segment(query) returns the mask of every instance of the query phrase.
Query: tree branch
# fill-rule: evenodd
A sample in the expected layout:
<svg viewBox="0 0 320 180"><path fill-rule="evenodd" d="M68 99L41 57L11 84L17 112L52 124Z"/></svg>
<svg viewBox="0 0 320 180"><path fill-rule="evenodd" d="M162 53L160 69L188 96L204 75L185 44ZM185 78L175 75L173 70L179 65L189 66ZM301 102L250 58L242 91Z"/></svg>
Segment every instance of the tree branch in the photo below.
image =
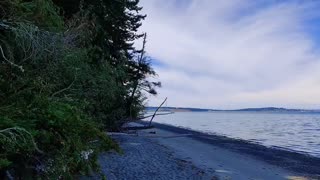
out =
<svg viewBox="0 0 320 180"><path fill-rule="evenodd" d="M155 117L157 112L166 101L167 100L167 96L165 99L156 110L152 116L152 117L149 123L149 126L151 126L152 121L154 117Z"/></svg>
<svg viewBox="0 0 320 180"><path fill-rule="evenodd" d="M5 56L1 45L0 44L0 49L2 56L6 62L7 61L11 66L13 66L17 68L22 72L24 72L24 71L23 67L16 64L8 60Z"/></svg>
<svg viewBox="0 0 320 180"><path fill-rule="evenodd" d="M76 79L75 77L71 84L67 87L56 92L51 95L51 97L53 97L58 94L63 92L71 88L74 83Z"/></svg>

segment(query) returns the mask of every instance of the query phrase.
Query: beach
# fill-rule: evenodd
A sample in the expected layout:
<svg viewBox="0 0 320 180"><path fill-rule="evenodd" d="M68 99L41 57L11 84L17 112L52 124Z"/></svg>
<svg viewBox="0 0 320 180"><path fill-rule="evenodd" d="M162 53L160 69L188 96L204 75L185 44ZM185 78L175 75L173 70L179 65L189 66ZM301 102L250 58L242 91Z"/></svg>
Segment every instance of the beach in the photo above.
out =
<svg viewBox="0 0 320 180"><path fill-rule="evenodd" d="M117 141L123 150L123 154L112 152L106 153L100 156L99 161L104 175L109 179L235 179L239 180L246 179L289 179L293 180L316 179L320 179L320 159L302 154L274 148L270 148L240 140L232 139L226 137L206 134L190 130L162 124L154 123L154 128L150 129L131 131L128 133L110 133L110 136ZM134 126L142 126L135 122Z"/></svg>

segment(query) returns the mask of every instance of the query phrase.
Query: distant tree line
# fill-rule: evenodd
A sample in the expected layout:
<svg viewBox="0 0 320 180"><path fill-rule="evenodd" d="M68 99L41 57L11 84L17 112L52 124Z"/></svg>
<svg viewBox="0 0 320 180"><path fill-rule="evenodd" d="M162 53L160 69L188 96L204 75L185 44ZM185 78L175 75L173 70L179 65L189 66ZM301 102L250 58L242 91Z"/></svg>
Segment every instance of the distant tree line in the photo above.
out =
<svg viewBox="0 0 320 180"><path fill-rule="evenodd" d="M143 108L147 93L156 94L156 88L162 85L158 82L149 82L149 77L157 75L151 66L150 61L145 55L146 34L139 34L138 29L146 16L140 13L139 0L1 0L0 5L0 153L0 179L13 178L69 179L81 174L88 174L99 169L97 159L99 152L114 149L118 149L117 144L105 135L104 130L116 130L124 123L137 117ZM137 50L133 43L140 38L144 46Z"/></svg>

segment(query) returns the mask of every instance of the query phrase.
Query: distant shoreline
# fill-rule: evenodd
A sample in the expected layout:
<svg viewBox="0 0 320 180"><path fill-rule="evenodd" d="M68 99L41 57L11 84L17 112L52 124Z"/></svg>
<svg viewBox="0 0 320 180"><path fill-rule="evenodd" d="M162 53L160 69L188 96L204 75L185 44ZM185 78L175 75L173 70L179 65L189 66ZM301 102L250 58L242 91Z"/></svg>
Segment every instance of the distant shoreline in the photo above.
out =
<svg viewBox="0 0 320 180"><path fill-rule="evenodd" d="M178 107L161 107L159 111L181 112L290 112L295 113L293 112L300 113L320 113L320 110L316 109L292 109L282 108L272 107L254 108L234 109L229 110L219 109L208 109L198 108ZM146 111L153 111L157 109L157 107L150 106L145 108Z"/></svg>

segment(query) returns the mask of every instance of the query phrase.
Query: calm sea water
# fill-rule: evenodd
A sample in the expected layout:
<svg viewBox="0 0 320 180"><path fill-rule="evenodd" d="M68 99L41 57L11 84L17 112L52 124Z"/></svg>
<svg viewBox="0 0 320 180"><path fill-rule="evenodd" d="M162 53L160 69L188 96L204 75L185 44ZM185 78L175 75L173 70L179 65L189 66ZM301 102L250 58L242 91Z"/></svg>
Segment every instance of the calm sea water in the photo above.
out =
<svg viewBox="0 0 320 180"><path fill-rule="evenodd" d="M267 146L271 146L309 154L313 156L320 157L320 114L304 113L287 113L265 112L178 112L176 113L164 116L159 116L155 117L154 122L162 123L186 128L211 134L224 135L228 137L246 140L261 144Z"/></svg>

